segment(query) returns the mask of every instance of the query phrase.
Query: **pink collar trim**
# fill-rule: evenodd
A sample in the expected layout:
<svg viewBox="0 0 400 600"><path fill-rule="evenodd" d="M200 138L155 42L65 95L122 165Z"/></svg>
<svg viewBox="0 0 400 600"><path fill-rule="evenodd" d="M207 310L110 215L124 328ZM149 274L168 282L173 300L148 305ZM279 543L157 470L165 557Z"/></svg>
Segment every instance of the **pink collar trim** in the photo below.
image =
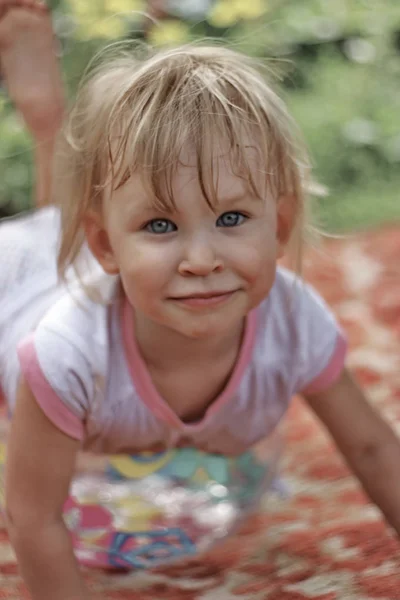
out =
<svg viewBox="0 0 400 600"><path fill-rule="evenodd" d="M244 335L238 358L231 376L225 388L222 392L208 408L202 420L192 424L187 424L183 422L163 399L158 392L153 383L150 374L137 346L134 333L133 309L124 293L121 299L121 325L124 348L128 366L131 378L142 400L153 414L170 425L181 430L192 431L201 429L229 402L238 386L245 370L251 359L255 341L257 326L257 313L256 309L250 312L246 320Z"/></svg>

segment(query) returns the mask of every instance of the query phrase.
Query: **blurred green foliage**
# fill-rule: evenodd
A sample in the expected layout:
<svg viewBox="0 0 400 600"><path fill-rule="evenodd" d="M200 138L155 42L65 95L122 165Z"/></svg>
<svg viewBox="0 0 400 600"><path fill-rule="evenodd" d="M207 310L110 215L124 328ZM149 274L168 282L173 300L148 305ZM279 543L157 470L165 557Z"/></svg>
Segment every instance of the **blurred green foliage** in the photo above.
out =
<svg viewBox="0 0 400 600"><path fill-rule="evenodd" d="M154 44L179 43L206 36L219 37L234 47L271 61L271 67L280 73L280 88L299 124L310 148L317 179L329 188L330 194L318 202L323 225L332 230L354 229L400 218L400 168L400 4L398 0L183 0L169 0L170 17L147 28L148 39ZM143 37L143 29L145 4L143 0L59 0L52 3L56 31L63 47L62 62L69 94L73 94L82 72L95 52L111 41L124 37ZM30 201L32 178L31 141L4 94L0 99L0 205L13 212L23 209Z"/></svg>

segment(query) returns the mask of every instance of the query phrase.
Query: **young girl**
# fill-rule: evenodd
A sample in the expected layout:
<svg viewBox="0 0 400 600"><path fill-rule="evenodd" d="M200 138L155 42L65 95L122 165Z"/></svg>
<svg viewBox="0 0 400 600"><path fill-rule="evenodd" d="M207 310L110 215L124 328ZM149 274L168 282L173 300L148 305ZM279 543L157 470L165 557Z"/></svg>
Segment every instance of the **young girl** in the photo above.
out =
<svg viewBox="0 0 400 600"><path fill-rule="evenodd" d="M400 534L400 445L392 430L373 410L345 368L345 339L331 312L313 290L276 263L291 248L299 260L306 221L307 161L293 135L294 126L283 104L249 58L220 47L185 47L157 53L139 61L128 54L102 65L80 91L57 156L54 198L60 208L47 208L1 225L0 254L5 258L1 274L1 383L13 417L9 443L6 488L9 530L23 576L35 600L87 599L62 514L80 448L100 453L128 452L187 444L216 453L241 453L274 430L286 412L292 396L300 392L323 422L365 488L395 530Z"/></svg>

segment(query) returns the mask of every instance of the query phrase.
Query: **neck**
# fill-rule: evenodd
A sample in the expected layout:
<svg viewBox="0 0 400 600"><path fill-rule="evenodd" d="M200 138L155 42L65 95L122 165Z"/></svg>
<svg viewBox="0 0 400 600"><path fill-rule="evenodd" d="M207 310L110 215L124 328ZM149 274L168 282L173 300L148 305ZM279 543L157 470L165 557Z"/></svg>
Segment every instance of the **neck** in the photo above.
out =
<svg viewBox="0 0 400 600"><path fill-rule="evenodd" d="M192 339L159 324L149 320L139 314L134 313L136 342L146 364L159 370L168 369L195 360L200 364L204 361L216 360L234 348L238 348L242 338L244 327L244 322L240 323L235 330L222 337L208 337L204 339Z"/></svg>

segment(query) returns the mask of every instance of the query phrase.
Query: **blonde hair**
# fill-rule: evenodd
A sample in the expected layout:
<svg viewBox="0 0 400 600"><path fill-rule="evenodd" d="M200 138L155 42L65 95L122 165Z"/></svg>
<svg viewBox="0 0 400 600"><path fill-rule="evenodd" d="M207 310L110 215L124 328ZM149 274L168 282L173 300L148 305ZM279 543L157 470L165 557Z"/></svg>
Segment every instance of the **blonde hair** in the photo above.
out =
<svg viewBox="0 0 400 600"><path fill-rule="evenodd" d="M126 51L98 66L80 89L65 130L57 156L54 197L61 208L62 236L58 260L59 274L64 277L67 267L75 265L84 241L82 224L85 213L90 209L101 206L104 188L110 185L115 189L122 185L133 171L140 172L157 207L173 206L172 180L180 161L182 149L190 145L196 159L201 188L207 202L214 205L218 199L214 184L215 152L221 140L229 144L229 155L234 172L246 179L253 192L259 195L254 176L254 167L249 164L243 139L254 139L261 157L268 187L276 198L283 193L292 196L294 223L292 242L296 257L296 267L300 265L302 242L308 223L307 196L309 185L309 162L295 125L284 104L268 82L268 76L259 62L225 47L197 45L187 46L155 52L141 59Z"/></svg>

